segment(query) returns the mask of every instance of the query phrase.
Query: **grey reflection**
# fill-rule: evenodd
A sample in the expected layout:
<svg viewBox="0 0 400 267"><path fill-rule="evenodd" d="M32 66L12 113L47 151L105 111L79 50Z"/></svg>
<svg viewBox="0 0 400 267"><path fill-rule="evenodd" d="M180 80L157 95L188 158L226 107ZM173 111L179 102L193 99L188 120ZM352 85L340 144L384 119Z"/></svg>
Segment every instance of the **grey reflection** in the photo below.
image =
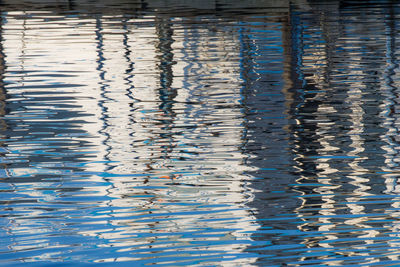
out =
<svg viewBox="0 0 400 267"><path fill-rule="evenodd" d="M286 238L285 231L294 229L295 223L274 223L273 221L263 222L263 229L271 229L271 236L263 237L270 240L276 240L274 244L294 244L303 243L308 249L301 249L304 256L292 261L293 265L321 262L330 258L330 251L345 257L357 256L370 263L388 259L373 248L380 245L382 238L388 238L386 225L378 220L385 220L385 215L365 215L372 214L379 214L389 207L391 202L397 203L396 198L386 201L373 201L387 198L382 195L394 174L380 175L381 171L386 169L389 156L386 151L393 155L393 145L387 145L388 137L398 131L388 126L393 119L387 118L390 102L387 97L394 99L385 87L394 89L390 78L396 65L392 62L386 70L385 55L392 54L393 41L386 43L388 33L386 23L393 23L395 6L375 9L376 14L367 18L352 14L351 19L363 21L356 23L347 22L348 16L331 3L327 6L317 5L307 13L289 12L290 27L282 27L282 31L291 33L288 44L284 44L288 64L283 77L291 77L286 82L287 102L289 118L293 120L289 130L295 170L284 182L291 185L297 176L292 192L287 187L280 190L288 196L294 191L302 195L302 204L296 208L291 208L291 204L285 204L280 208L289 216L294 211L304 223L298 226L299 232ZM346 263L360 263L360 258L354 261L342 259L338 256L337 260L326 262L335 266ZM285 259L278 254L260 261L261 265L267 262L279 263ZM274 184L272 177L280 177L276 174L263 176L270 187ZM264 161L261 166L269 165L273 154L268 154L261 157ZM272 218L273 210L259 205L256 209L270 211L264 218ZM320 250L324 249L320 256L306 256ZM386 77L387 85L383 85L381 77ZM290 250L285 252L286 257L291 254ZM266 254L270 253L266 247Z"/></svg>
<svg viewBox="0 0 400 267"><path fill-rule="evenodd" d="M259 219L260 228L251 236L255 240L268 240L273 245L288 245L293 244L293 236L278 234L297 229L295 225L278 218L282 215L290 216L301 203L296 191L290 189L290 184L295 183L297 178L292 167L294 154L290 150L290 135L293 130L287 126L296 120L287 116L292 114L287 109L295 98L300 98L292 88L300 83L291 77L298 74L290 69L297 57L295 50L291 56L290 43L292 39L289 24L289 9L272 16L261 19L243 18L247 25L241 29L242 39L242 75L246 85L243 91L244 98L243 103L246 109L246 143L243 150L249 155L246 164L256 167L256 171L248 172L251 176L257 178L250 184L255 191L253 200L248 204L253 210L255 216ZM261 254L258 261L259 265L272 264L279 264L287 260L268 260L263 258L263 254L271 254L267 247L255 246L248 251L256 251ZM281 51L280 47L284 47L284 52ZM278 251L277 256L283 255Z"/></svg>
<svg viewBox="0 0 400 267"><path fill-rule="evenodd" d="M399 225L397 222L399 214L398 212L400 200L398 196L399 189L398 182L398 140L399 129L398 124L398 110L397 106L398 84L398 79L396 73L399 67L399 65L396 59L397 41L396 39L397 35L396 31L397 27L396 16L399 12L393 7L388 10L385 18L386 54L386 67L384 77L384 85L383 90L385 94L386 98L382 106L385 108L382 113L384 120L382 124L388 130L382 139L388 144L382 148L385 150L385 165L383 177L385 181L386 189L384 193L391 196L391 207L387 208L386 212L392 216L392 223L385 225L390 240L388 245L393 249L388 249L388 258L392 261L399 261L399 256L397 252L400 244L397 242Z"/></svg>
<svg viewBox="0 0 400 267"><path fill-rule="evenodd" d="M308 157L307 161L315 163L316 171L312 171L308 180L322 184L310 192L321 196L320 202L313 202L306 196L302 206L297 211L300 216L315 214L315 218L308 219L300 229L304 231L317 231L322 234L305 240L308 248L322 247L344 256L364 256L373 255L374 251L362 253L357 252L373 244L375 239L380 233L369 223L370 219L362 215L377 212L381 206L363 202L368 196L381 194L383 187L382 180L371 179L371 172L383 167L383 159L378 149L383 146L377 141L385 130L381 128L381 119L377 115L381 113L380 105L369 105L369 100L382 101L383 97L377 90L380 86L379 79L383 63L379 61L386 48L379 43L380 37L375 34L383 26L375 21L382 21L375 18L367 21L369 28L362 29L363 25L343 23L339 27L328 18L338 13L330 9L328 14L320 11L320 20L313 24L305 20L304 36L309 31L314 31L320 27L322 37L324 31L331 34L336 32L332 29L340 29L334 38L336 41L332 43L332 39L326 38L324 42L313 45L313 40L302 39L305 45L303 49L304 61L301 68L305 75L307 82L319 86L316 93L306 95L305 100L319 103L314 112L307 111L308 117L306 123L314 125L315 141L319 144L312 157ZM360 230L350 235L355 239L347 243L342 242L347 235L339 231L347 228L349 232ZM304 257L299 262L304 264L315 259L315 257ZM339 259L328 264L336 265L343 264L343 260ZM363 47L360 52L353 52L350 47ZM346 37L351 34L351 44L346 44ZM329 252L319 258L320 261L328 258ZM342 80L345 75L354 79ZM369 36L371 41L365 42L365 36ZM341 52L339 47L349 47ZM346 57L350 63L343 61ZM362 68L357 62L362 62ZM316 200L318 196L310 198ZM324 18L325 13L330 15ZM323 66L320 70L317 66ZM349 249L350 243L353 249Z"/></svg>

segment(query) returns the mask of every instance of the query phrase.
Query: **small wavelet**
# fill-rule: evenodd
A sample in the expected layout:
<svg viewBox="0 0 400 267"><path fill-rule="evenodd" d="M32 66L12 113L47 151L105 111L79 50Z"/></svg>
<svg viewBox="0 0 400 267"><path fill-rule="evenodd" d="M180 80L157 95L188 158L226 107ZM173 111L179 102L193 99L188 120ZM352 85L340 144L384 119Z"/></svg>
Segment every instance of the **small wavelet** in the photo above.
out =
<svg viewBox="0 0 400 267"><path fill-rule="evenodd" d="M0 42L0 221L0 263L6 265L102 264L228 266L378 266L399 264L399 218L400 214L398 141L398 79L397 45L399 5L391 1L175 1L19 1L1 1Z"/></svg>

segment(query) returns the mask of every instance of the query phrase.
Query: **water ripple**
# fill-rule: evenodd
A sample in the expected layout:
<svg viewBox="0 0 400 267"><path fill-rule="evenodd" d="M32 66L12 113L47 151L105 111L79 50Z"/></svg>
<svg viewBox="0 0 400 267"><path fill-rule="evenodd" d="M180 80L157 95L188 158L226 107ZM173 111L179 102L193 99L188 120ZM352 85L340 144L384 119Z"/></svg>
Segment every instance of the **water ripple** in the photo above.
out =
<svg viewBox="0 0 400 267"><path fill-rule="evenodd" d="M27 264L41 266L102 263L107 266L116 263L141 265L303 266L379 266L399 264L400 215L398 141L398 92L397 31L400 6L392 1L235 1L105 1L25 1L1 1L0 56L0 263L8 266Z"/></svg>

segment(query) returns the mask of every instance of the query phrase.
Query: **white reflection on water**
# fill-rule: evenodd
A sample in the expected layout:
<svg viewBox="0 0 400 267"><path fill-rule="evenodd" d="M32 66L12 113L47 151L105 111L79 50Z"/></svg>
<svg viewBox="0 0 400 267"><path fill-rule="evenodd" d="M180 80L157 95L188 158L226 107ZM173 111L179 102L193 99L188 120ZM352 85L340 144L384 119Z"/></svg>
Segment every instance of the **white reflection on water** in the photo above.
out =
<svg viewBox="0 0 400 267"><path fill-rule="evenodd" d="M67 217L58 225L52 220L43 224L43 217L48 216L48 210L40 209L12 220L7 232L33 235L59 232L65 223L88 225L68 234L94 237L95 242L88 248L105 247L118 248L115 253L95 256L94 261L121 261L154 258L150 253L170 254L185 258L185 251L191 251L188 256L205 255L217 259L224 255L235 262L235 254L244 250L251 241L250 234L259 228L245 204L253 198L243 173L251 169L243 164L246 156L240 151L243 141L243 115L240 107L242 80L240 76L238 34L229 24L219 30L207 22L186 21L163 18L130 19L117 16L101 16L82 18L19 12L9 12L5 18L6 22L3 26L3 43L7 69L5 80L10 102L17 103L18 110L11 110L5 117L20 124L51 123L47 132L28 132L39 137L33 142L26 142L21 138L10 142L6 148L22 157L35 153L52 158L50 163L43 158L26 168L9 169L10 176L61 175L71 184L84 187L72 193L37 189L58 187L55 183L40 182L16 184L13 190L23 192L24 197L39 201L44 206L56 207L58 202L82 200L81 206L92 205L97 212L70 212L69 207L56 212ZM80 173L69 170L58 171L54 169L64 163L68 152L53 152L50 142L65 142L72 150L70 154L79 165L79 155L86 159L80 164ZM36 247L53 247L52 238L43 238L23 247L18 242L9 248L15 251ZM62 126L70 119L72 127L77 129L77 133L51 131L52 127ZM40 258L33 256L30 260L55 259L61 256L56 253L41 254ZM64 114L76 113L81 118L51 118L49 114ZM205 23L200 27L191 27L192 23ZM248 257L245 261L248 265L252 260ZM55 143L54 150L61 147ZM134 257L125 255L139 253Z"/></svg>

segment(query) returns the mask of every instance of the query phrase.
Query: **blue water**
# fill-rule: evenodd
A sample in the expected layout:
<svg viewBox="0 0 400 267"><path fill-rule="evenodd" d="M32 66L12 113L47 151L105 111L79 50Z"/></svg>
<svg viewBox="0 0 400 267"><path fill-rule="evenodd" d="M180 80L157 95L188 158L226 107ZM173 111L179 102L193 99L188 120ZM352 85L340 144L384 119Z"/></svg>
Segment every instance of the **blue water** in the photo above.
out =
<svg viewBox="0 0 400 267"><path fill-rule="evenodd" d="M31 1L3 0L0 6L0 265L63 266L94 264L132 266L400 266L400 99L400 66L398 61L400 44L400 4L395 1L260 1L115 0Z"/></svg>

